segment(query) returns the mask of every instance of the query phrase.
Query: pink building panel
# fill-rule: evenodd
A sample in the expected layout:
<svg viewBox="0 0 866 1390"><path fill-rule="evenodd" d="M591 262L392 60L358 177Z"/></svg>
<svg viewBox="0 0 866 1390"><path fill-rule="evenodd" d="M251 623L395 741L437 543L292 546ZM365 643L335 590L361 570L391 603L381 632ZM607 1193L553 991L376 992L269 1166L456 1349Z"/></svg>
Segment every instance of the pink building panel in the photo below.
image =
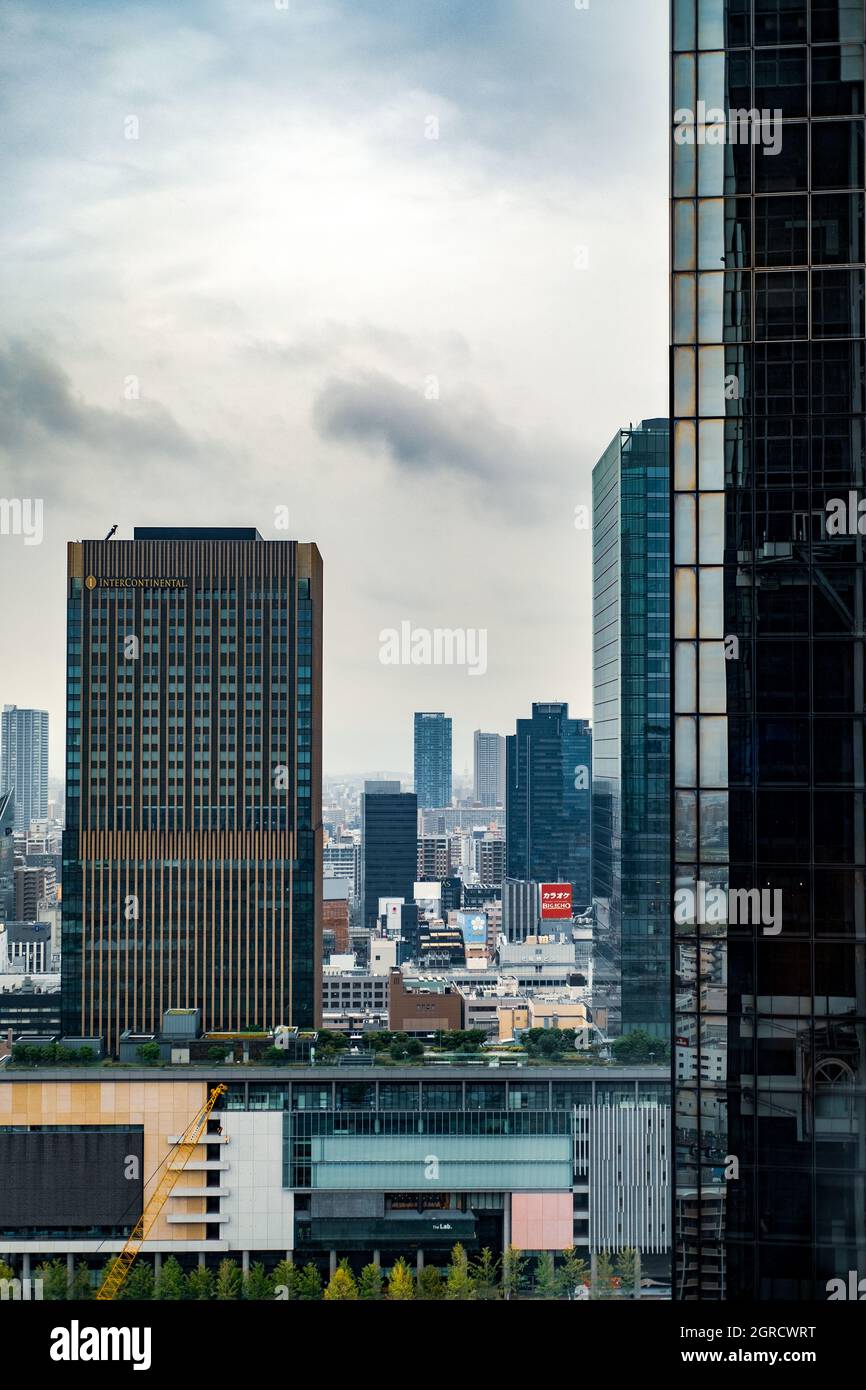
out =
<svg viewBox="0 0 866 1390"><path fill-rule="evenodd" d="M571 1192L530 1194L524 1193L512 1194L511 1241L520 1250L549 1251L570 1249L573 1244L573 1200Z"/></svg>

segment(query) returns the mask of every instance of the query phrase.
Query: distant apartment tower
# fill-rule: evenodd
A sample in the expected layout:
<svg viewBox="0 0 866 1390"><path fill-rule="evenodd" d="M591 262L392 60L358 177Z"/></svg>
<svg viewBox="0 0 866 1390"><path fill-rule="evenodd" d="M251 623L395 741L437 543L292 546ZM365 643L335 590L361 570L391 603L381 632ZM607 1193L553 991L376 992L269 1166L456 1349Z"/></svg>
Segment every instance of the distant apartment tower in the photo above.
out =
<svg viewBox="0 0 866 1390"><path fill-rule="evenodd" d="M64 833L62 971L64 1032L103 1036L114 1053L122 1031L154 1032L167 1008L200 1008L205 1031L265 1030L279 1024L314 1027L320 1018L321 896L322 869L321 756L322 566L317 547L288 540L266 541L250 528L136 528L133 540L73 542L68 557L67 829Z"/></svg>
<svg viewBox="0 0 866 1390"><path fill-rule="evenodd" d="M15 920L15 889L14 792L10 789L0 792L0 923Z"/></svg>
<svg viewBox="0 0 866 1390"><path fill-rule="evenodd" d="M55 869L51 867L38 867L27 865L17 865L14 871L15 897L15 920L21 923L31 923L37 921L39 916L39 904L45 899L54 899L56 887Z"/></svg>
<svg viewBox="0 0 866 1390"><path fill-rule="evenodd" d="M0 716L0 792L14 791L15 830L26 831L32 821L47 819L48 813L48 713L42 710L18 708L14 705L5 705Z"/></svg>
<svg viewBox="0 0 866 1390"><path fill-rule="evenodd" d="M374 927L378 920L380 898L403 898L408 904L414 901L418 846L417 826L418 822L416 794L402 792L399 781L366 781L361 799L362 842L361 849L361 897L364 928Z"/></svg>
<svg viewBox="0 0 866 1390"><path fill-rule="evenodd" d="M417 876L419 881L442 880L448 878L451 871L451 842L449 836L419 836L417 843Z"/></svg>
<svg viewBox="0 0 866 1390"><path fill-rule="evenodd" d="M505 797L506 755L506 744L504 735L476 730L474 734L474 800L478 805L489 806L504 805Z"/></svg>
<svg viewBox="0 0 866 1390"><path fill-rule="evenodd" d="M414 784L419 808L450 807L452 795L452 720L443 713L416 712L414 716Z"/></svg>
<svg viewBox="0 0 866 1390"><path fill-rule="evenodd" d="M346 879L350 884L350 895L353 899L358 896L360 881L360 845L351 837L333 838L323 847L323 871L325 879Z"/></svg>
<svg viewBox="0 0 866 1390"><path fill-rule="evenodd" d="M350 918L350 898L353 894L348 880L336 877L324 879L323 890L323 916L322 921L323 933L330 931L334 936L334 950L336 954L346 954L349 950Z"/></svg>
<svg viewBox="0 0 866 1390"><path fill-rule="evenodd" d="M652 419L619 431L593 470L593 882L597 938L607 960L596 962L596 983L601 989L606 967L616 980L622 1033L643 1028L654 1036L667 1038L670 1030L670 809L670 723L669 700L670 626L669 428L667 419Z"/></svg>
<svg viewBox="0 0 866 1390"><path fill-rule="evenodd" d="M591 806L592 738L589 720L569 718L567 703L533 703L531 719L518 719L516 734L507 737L506 822L506 877L534 882L572 883L574 911L585 909L591 902Z"/></svg>
<svg viewBox="0 0 866 1390"><path fill-rule="evenodd" d="M480 882L484 884L501 884L505 875L506 859L506 843L504 837L486 835L473 841L474 867Z"/></svg>

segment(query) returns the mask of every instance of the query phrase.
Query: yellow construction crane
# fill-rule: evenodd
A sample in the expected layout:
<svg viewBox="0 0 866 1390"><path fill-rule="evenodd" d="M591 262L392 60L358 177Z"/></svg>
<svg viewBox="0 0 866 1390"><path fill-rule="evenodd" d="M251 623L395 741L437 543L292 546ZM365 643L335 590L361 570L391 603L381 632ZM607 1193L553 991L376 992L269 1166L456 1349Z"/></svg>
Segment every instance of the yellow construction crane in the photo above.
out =
<svg viewBox="0 0 866 1390"><path fill-rule="evenodd" d="M195 1150L211 1112L220 1096L228 1090L226 1084L219 1084L211 1090L208 1098L193 1118L169 1154L167 1166L122 1250L113 1262L104 1280L95 1296L97 1300L111 1300L117 1297L148 1234L178 1179Z"/></svg>

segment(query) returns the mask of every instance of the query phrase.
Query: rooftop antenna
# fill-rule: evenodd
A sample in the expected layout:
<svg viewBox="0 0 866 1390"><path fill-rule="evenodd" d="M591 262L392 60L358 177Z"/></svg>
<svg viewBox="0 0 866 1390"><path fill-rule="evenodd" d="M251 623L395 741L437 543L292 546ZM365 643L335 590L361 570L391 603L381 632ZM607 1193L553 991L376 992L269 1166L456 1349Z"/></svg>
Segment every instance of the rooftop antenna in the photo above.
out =
<svg viewBox="0 0 866 1390"><path fill-rule="evenodd" d="M114 524L110 530L105 538L105 542L109 541L113 537L116 532L118 528L118 524Z"/></svg>

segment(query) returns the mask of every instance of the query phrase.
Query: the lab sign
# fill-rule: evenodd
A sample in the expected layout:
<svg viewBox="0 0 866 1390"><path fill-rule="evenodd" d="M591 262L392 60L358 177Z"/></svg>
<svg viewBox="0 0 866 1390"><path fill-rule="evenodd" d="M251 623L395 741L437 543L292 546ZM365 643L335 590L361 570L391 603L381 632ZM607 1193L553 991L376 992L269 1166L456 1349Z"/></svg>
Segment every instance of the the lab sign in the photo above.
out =
<svg viewBox="0 0 866 1390"><path fill-rule="evenodd" d="M541 920L560 920L571 919L573 914L572 903L572 884L540 884L540 890Z"/></svg>

